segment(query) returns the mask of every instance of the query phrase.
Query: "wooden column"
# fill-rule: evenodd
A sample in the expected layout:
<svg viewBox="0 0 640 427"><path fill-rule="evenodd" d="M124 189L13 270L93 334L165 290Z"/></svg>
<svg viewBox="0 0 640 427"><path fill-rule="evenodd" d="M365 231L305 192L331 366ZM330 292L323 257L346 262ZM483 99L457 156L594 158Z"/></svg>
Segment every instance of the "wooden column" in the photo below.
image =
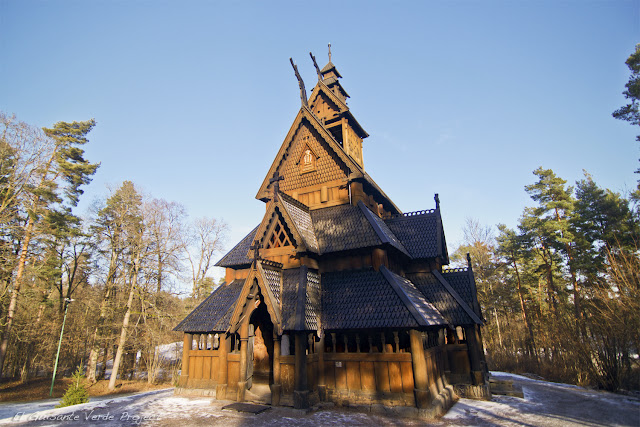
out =
<svg viewBox="0 0 640 427"><path fill-rule="evenodd" d="M281 346L280 336L274 331L273 338L274 347L273 368L273 383L271 386L271 404L274 406L278 406L280 402L281 390L281 368L280 364Z"/></svg>
<svg viewBox="0 0 640 427"><path fill-rule="evenodd" d="M319 341L316 345L317 347L316 353L318 354L318 391L321 402L326 400L326 386L324 361L325 343L325 334L323 330L322 332Z"/></svg>
<svg viewBox="0 0 640 427"><path fill-rule="evenodd" d="M307 370L307 359L306 352L307 338L305 332L295 332L295 365L294 378L295 382L294 393L294 407L297 409L309 408Z"/></svg>
<svg viewBox="0 0 640 427"><path fill-rule="evenodd" d="M240 328L240 356L238 389L237 390L237 402L243 402L245 398L245 394L247 383L247 362L248 332L248 318L245 320Z"/></svg>
<svg viewBox="0 0 640 427"><path fill-rule="evenodd" d="M192 334L185 333L183 339L183 345L182 368L179 383L180 387L187 387L188 380L189 376L189 359L192 342Z"/></svg>
<svg viewBox="0 0 640 427"><path fill-rule="evenodd" d="M216 387L216 399L226 399L226 394L228 382L228 356L230 341L230 336L228 336L224 332L220 337L218 353L219 355L219 366L218 381Z"/></svg>
<svg viewBox="0 0 640 427"><path fill-rule="evenodd" d="M424 351L422 334L419 330L412 329L410 332L410 341L414 381L414 391L417 408L426 408L431 404L431 399L436 396L430 396L427 372L427 368Z"/></svg>
<svg viewBox="0 0 640 427"><path fill-rule="evenodd" d="M476 332L476 328L475 324L470 326L465 326L465 332L469 357L471 368L471 378L474 385L479 385L484 384L484 376L482 371L481 356L481 351Z"/></svg>

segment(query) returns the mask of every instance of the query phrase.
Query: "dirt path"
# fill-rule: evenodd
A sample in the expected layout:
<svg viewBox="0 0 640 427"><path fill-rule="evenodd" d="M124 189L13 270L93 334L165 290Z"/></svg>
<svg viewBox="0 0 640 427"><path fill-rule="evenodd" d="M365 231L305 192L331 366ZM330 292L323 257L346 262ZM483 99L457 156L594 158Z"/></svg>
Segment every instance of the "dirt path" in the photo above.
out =
<svg viewBox="0 0 640 427"><path fill-rule="evenodd" d="M256 415L221 409L231 402L219 401L208 398L190 398L173 395L172 389L96 401L74 407L45 410L34 401L31 412L26 404L20 407L23 416L0 419L0 424L36 426L93 424L103 426L141 425L174 427L178 425L201 426L262 426L277 425L318 427L323 426L412 426L425 425L424 421L352 411L341 408L323 409L308 413L290 408L275 407ZM524 399L494 395L494 401L488 402L461 399L444 418L433 424L439 426L631 426L640 426L640 399L604 392L599 392L573 386L534 380L509 374L493 373L497 378L512 380L523 388Z"/></svg>

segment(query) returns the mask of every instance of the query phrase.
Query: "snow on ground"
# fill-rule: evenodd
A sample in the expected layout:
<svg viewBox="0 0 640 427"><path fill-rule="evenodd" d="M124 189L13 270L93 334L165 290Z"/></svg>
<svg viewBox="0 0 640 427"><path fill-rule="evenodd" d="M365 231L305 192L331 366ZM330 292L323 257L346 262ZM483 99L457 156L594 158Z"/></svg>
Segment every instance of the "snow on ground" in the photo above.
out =
<svg viewBox="0 0 640 427"><path fill-rule="evenodd" d="M91 424L103 426L146 425L174 427L178 425L222 426L226 427L248 425L255 427L274 425L309 426L413 426L424 425L424 421L351 411L343 408L322 409L311 413L284 407L274 407L258 415L222 410L223 406L232 402L200 397L174 396L172 388L124 396L93 398L89 403L58 409L52 408L59 402L55 399L26 403L0 403L0 424L25 425L33 426ZM501 380L510 380L523 389L525 399L495 395L492 401L479 401L461 398L443 418L431 425L445 426L640 426L640 400L634 397L599 391L571 385L547 382L507 373L493 372L493 376Z"/></svg>

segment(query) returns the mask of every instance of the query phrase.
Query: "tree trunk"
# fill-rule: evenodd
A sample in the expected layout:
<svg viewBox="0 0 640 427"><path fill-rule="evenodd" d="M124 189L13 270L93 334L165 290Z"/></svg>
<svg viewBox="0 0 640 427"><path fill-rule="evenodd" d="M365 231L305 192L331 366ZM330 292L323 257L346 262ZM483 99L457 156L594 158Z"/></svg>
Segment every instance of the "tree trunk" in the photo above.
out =
<svg viewBox="0 0 640 427"><path fill-rule="evenodd" d="M0 378L2 378L2 372L14 319L23 275L29 246L33 231L34 223L34 219L31 215L26 226L24 239L22 243L16 275L14 282L14 286L9 304L3 337L0 346Z"/></svg>
<svg viewBox="0 0 640 427"><path fill-rule="evenodd" d="M137 286L138 266L140 256L140 252L138 252L133 268L133 272L131 280L131 287L127 303L127 309L124 317L119 341L117 351L115 356L111 375L108 387L109 390L114 391L116 379L120 365L126 342L130 316L135 291Z"/></svg>
<svg viewBox="0 0 640 427"><path fill-rule="evenodd" d="M529 348L530 355L534 355L537 362L537 351L535 347L535 341L532 326L529 322L525 303L521 284L521 280L515 257L513 257L512 260L517 279L517 288L520 304L523 322L528 332L529 336L526 346Z"/></svg>
<svg viewBox="0 0 640 427"><path fill-rule="evenodd" d="M96 383L96 370L98 357L100 350L100 338L103 333L103 329L107 314L108 303L113 290L116 267L117 257L115 251L112 251L109 270L107 278L105 294L101 303L100 310L100 316L97 324L94 330L91 349L88 361L86 375L87 379L93 383Z"/></svg>

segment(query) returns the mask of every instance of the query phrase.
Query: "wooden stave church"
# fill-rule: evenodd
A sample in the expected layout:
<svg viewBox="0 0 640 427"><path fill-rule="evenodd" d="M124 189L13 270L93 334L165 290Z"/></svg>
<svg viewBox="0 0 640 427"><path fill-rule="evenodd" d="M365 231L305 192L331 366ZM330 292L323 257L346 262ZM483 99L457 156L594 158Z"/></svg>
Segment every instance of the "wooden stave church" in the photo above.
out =
<svg viewBox="0 0 640 427"><path fill-rule="evenodd" d="M271 405L283 404L305 409L318 401L332 401L342 404L374 403L444 409L444 402L451 402L453 385L458 395L480 398L488 398L487 371L481 336L482 316L469 256L467 268L443 269L449 262L437 193L434 209L403 214L364 170L362 144L367 135L347 106L348 95L338 80L342 77L331 61L321 70L311 54L319 79L309 98L296 66L291 62L299 82L302 105L255 198L266 203L266 212L261 222L215 265L226 268L226 281L173 329L184 332L182 367L178 390L202 391L217 398L246 401L255 382L269 385Z"/></svg>

